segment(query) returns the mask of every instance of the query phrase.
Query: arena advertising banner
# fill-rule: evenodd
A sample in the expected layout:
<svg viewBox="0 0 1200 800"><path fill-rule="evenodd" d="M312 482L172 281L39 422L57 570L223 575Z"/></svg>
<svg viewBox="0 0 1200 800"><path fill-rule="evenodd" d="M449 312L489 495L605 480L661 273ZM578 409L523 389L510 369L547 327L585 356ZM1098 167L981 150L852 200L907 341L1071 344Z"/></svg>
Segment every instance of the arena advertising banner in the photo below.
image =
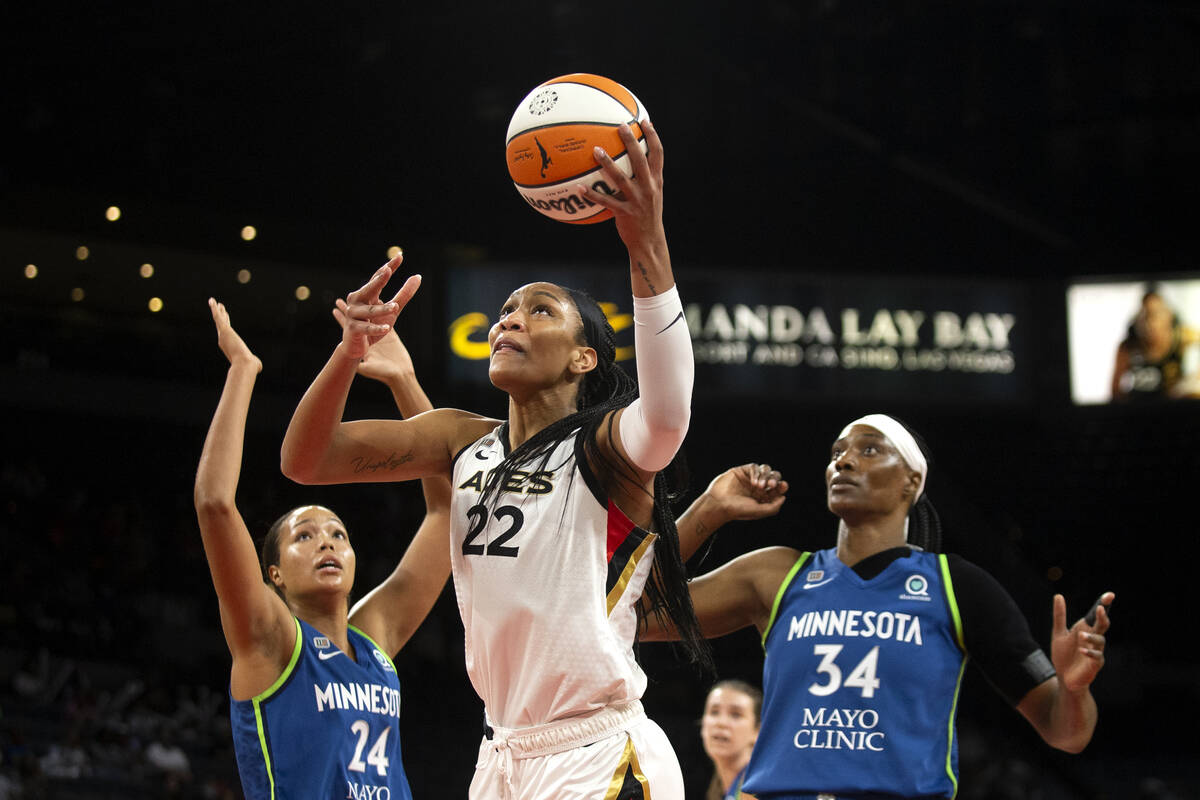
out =
<svg viewBox="0 0 1200 800"><path fill-rule="evenodd" d="M1006 282L792 276L733 269L722 272L690 272L680 278L682 300L693 341L697 396L820 400L870 397L921 402L973 402L1018 403L1029 401L1031 366L1028 362L1030 315L1024 287ZM522 265L495 265L451 269L447 297L450 380L473 383L487 382L487 333L508 293L535 278L588 291L600 302L617 334L618 358L633 370L634 347L628 274L620 266L610 270Z"/></svg>

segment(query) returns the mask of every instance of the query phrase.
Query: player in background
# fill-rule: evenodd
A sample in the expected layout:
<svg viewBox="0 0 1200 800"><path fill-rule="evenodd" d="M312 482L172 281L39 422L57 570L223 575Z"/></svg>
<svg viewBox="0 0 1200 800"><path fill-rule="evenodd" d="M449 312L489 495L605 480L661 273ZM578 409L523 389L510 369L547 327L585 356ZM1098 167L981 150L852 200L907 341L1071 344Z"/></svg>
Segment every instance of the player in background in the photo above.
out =
<svg viewBox="0 0 1200 800"><path fill-rule="evenodd" d="M704 800L755 800L741 791L752 750L758 735L761 720L762 692L747 682L736 679L725 679L717 682L710 690L705 701L700 731L704 751L713 764L713 776Z"/></svg>

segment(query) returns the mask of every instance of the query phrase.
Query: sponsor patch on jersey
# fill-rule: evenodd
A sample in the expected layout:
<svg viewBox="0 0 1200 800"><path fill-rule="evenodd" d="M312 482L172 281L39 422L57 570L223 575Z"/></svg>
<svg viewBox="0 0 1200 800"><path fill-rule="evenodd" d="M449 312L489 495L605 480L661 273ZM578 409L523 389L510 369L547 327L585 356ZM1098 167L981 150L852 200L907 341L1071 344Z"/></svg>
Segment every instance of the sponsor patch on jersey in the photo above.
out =
<svg viewBox="0 0 1200 800"><path fill-rule="evenodd" d="M315 636L312 641L314 646L318 649L324 649L330 647L331 643L327 637L321 636Z"/></svg>
<svg viewBox="0 0 1200 800"><path fill-rule="evenodd" d="M386 655L379 650L372 648L373 655L385 671L395 672L394 668Z"/></svg>
<svg viewBox="0 0 1200 800"><path fill-rule="evenodd" d="M930 602L928 581L923 575L915 574L907 578L904 585L905 591L899 595L899 599Z"/></svg>
<svg viewBox="0 0 1200 800"><path fill-rule="evenodd" d="M812 583L820 581L824 576L824 570L811 570L806 577L806 582Z"/></svg>

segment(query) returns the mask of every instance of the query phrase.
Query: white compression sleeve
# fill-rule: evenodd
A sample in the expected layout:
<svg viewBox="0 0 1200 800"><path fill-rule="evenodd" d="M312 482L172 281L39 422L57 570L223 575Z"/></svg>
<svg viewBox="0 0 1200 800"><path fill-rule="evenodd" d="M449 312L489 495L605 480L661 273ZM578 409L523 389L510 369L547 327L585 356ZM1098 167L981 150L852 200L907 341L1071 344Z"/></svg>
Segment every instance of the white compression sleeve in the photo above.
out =
<svg viewBox="0 0 1200 800"><path fill-rule="evenodd" d="M690 335L677 289L673 288L652 298L633 298L635 348L640 396L621 415L619 434L622 446L632 462L641 469L654 472L668 465L682 443L689 425L691 397L694 379L694 362Z"/></svg>

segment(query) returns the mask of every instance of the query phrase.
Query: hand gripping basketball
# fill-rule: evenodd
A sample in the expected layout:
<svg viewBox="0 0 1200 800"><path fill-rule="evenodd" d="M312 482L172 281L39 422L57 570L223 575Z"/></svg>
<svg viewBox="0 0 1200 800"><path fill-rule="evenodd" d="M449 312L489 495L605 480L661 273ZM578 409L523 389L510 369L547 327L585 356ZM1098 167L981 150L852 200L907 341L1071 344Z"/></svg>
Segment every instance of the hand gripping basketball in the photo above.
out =
<svg viewBox="0 0 1200 800"><path fill-rule="evenodd" d="M519 104L510 121L506 135L506 158L510 175L519 194L532 208L554 220L575 224L592 224L611 218L614 214L608 207L590 201L575 189L581 181L603 195L618 191L603 173L593 154L596 145L605 150L622 173L627 175L636 168L629 156L634 150L644 153L648 143L637 141L645 136L642 126L648 115L640 100L626 87L606 77L587 73L571 73L538 84ZM634 140L621 136L617 130L622 124L633 128Z"/></svg>
<svg viewBox="0 0 1200 800"><path fill-rule="evenodd" d="M345 356L356 360L364 357L371 345L378 341L391 330L396 318L419 288L421 281L421 275L410 276L396 293L391 300L384 302L379 295L403 260L402 254L397 256L384 265L359 289L336 301L334 313L343 330L343 340L342 349Z"/></svg>
<svg viewBox="0 0 1200 800"><path fill-rule="evenodd" d="M664 153L661 140L652 122L647 119L642 122L649 153L642 152L630 127L623 124L618 130L632 167L632 174L627 176L614 162L610 155L601 147L594 147L594 156L609 186L614 188L614 195L604 194L582 183L578 184L577 191L588 201L602 206L612 211L618 232L626 246L631 250L659 239L666 241L662 222Z"/></svg>

